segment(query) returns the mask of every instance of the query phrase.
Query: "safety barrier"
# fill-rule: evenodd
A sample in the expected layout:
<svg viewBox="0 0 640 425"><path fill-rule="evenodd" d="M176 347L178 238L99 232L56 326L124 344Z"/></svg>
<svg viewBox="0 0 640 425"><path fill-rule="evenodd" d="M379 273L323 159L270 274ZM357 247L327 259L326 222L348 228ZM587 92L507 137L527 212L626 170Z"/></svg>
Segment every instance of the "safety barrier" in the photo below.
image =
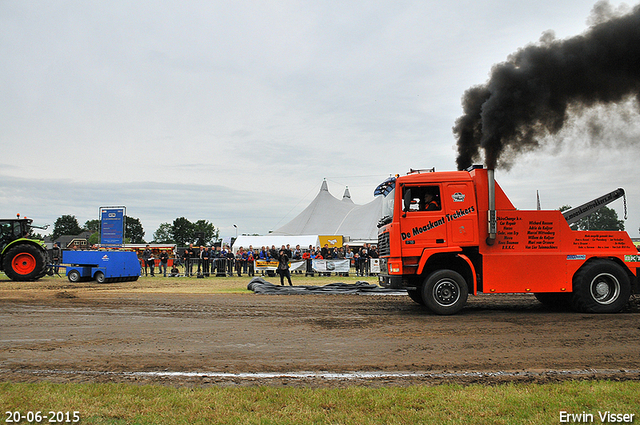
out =
<svg viewBox="0 0 640 425"><path fill-rule="evenodd" d="M203 260L195 257L184 262L178 259L172 259L166 271L167 276L175 277L182 276L208 277L247 276L263 275L274 276L279 262L275 260L257 260L251 261L223 258L218 258ZM352 272L357 276L376 276L379 272L379 259L370 259L366 261L359 261L354 264L350 259L331 259L325 260L310 259L306 260L291 260L289 269L293 273L304 274L308 276L328 276L334 273L338 276L349 276ZM141 275L151 274L151 269L141 259ZM164 275L164 270L160 266L160 262L156 260L154 266L154 273L158 275Z"/></svg>

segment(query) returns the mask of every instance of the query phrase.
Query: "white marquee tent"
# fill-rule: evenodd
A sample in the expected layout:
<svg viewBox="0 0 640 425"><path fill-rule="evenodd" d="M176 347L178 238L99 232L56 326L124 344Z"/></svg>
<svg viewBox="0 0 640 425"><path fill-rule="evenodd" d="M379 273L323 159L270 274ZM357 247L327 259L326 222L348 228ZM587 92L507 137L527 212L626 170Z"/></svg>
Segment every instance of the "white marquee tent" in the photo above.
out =
<svg viewBox="0 0 640 425"><path fill-rule="evenodd" d="M284 225L270 234L274 236L279 235L285 236L300 235L338 235L348 237L350 245L357 245L363 243L377 243L377 223L381 217L383 196L376 196L373 201L363 205L354 205L347 187L341 201L329 193L327 182L323 181L320 191L314 199L300 214Z"/></svg>
<svg viewBox="0 0 640 425"><path fill-rule="evenodd" d="M238 236L232 247L232 252L236 253L241 246L245 249L249 247L260 249L263 246L269 248L273 245L279 249L283 245L289 244L292 248L299 244L302 248L306 248L310 245L316 247L320 245L318 235L276 235L271 234L263 236Z"/></svg>

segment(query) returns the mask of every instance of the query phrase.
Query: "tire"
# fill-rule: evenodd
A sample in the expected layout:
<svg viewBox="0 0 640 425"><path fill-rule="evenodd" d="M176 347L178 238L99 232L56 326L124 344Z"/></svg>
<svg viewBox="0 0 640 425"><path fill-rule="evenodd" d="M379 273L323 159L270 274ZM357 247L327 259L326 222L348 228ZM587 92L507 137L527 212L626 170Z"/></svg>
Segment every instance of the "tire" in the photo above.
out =
<svg viewBox="0 0 640 425"><path fill-rule="evenodd" d="M95 276L94 276L97 283L102 284L106 282L106 279L104 273L100 271L99 271L95 273Z"/></svg>
<svg viewBox="0 0 640 425"><path fill-rule="evenodd" d="M562 311L571 309L572 305L572 300L573 294L564 292L562 293L534 293L536 299L544 305L552 309Z"/></svg>
<svg viewBox="0 0 640 425"><path fill-rule="evenodd" d="M449 315L457 313L463 308L466 303L468 295L468 288L467 283L463 277L458 273L452 270L445 269L434 272L427 277L422 289L422 298L427 308L433 312L440 315Z"/></svg>
<svg viewBox="0 0 640 425"><path fill-rule="evenodd" d="M425 304L423 299L422 298L422 294L420 290L421 289L410 289L412 290L407 290L407 293L410 298L415 302L419 304L424 306Z"/></svg>
<svg viewBox="0 0 640 425"><path fill-rule="evenodd" d="M33 281L43 277L46 273L46 257L44 252L35 245L21 243L10 248L5 255L3 261L3 267L6 275L11 279L15 281Z"/></svg>
<svg viewBox="0 0 640 425"><path fill-rule="evenodd" d="M631 294L631 286L629 277L624 269L616 263L609 260L599 259L586 264L573 276L573 291L572 306L576 311L590 313L613 313L621 311L628 302Z"/></svg>
<svg viewBox="0 0 640 425"><path fill-rule="evenodd" d="M81 277L80 273L76 270L73 270L68 273L68 280L71 282L76 283L81 281Z"/></svg>

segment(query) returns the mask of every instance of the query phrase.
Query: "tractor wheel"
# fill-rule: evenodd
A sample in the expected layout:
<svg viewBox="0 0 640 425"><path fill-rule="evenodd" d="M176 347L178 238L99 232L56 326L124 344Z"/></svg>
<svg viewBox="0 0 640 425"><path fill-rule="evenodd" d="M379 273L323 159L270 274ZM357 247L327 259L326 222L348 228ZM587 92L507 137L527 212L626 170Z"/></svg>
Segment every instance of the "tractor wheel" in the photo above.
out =
<svg viewBox="0 0 640 425"><path fill-rule="evenodd" d="M573 289L572 306L576 311L591 313L612 313L619 312L627 303L630 297L631 291L630 279L624 269L613 261L601 259L586 264L573 276Z"/></svg>
<svg viewBox="0 0 640 425"><path fill-rule="evenodd" d="M68 274L68 280L71 282L75 283L80 282L81 278L81 277L80 273L76 270L71 270Z"/></svg>
<svg viewBox="0 0 640 425"><path fill-rule="evenodd" d="M421 305L425 305L423 298L422 300L422 295L420 289L408 289L407 292L408 296L415 302Z"/></svg>
<svg viewBox="0 0 640 425"><path fill-rule="evenodd" d="M95 273L95 279L97 283L102 284L106 282L105 274L102 272L99 271Z"/></svg>
<svg viewBox="0 0 640 425"><path fill-rule="evenodd" d="M44 252L33 245L24 243L16 245L8 250L4 257L3 264L5 274L11 279L15 281L32 281L43 277L46 273L46 257Z"/></svg>
<svg viewBox="0 0 640 425"><path fill-rule="evenodd" d="M460 311L466 303L468 295L468 287L464 278L458 273L452 270L445 269L434 272L427 277L422 289L422 297L426 306L434 313L442 315L449 315L454 314Z"/></svg>

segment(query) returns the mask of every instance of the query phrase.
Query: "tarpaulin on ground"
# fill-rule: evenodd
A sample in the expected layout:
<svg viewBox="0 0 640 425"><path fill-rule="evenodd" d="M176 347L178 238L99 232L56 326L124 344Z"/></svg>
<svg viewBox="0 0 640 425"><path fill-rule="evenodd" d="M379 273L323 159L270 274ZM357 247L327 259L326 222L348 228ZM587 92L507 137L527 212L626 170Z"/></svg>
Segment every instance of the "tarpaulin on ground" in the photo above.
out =
<svg viewBox="0 0 640 425"><path fill-rule="evenodd" d="M257 294L281 294L285 295L296 294L366 294L385 293L389 294L398 293L406 293L406 291L383 288L377 285L362 281L351 284L345 283L333 283L321 286L308 285L294 286L284 286L278 285L268 282L260 277L255 277L248 284L247 289L252 291Z"/></svg>

